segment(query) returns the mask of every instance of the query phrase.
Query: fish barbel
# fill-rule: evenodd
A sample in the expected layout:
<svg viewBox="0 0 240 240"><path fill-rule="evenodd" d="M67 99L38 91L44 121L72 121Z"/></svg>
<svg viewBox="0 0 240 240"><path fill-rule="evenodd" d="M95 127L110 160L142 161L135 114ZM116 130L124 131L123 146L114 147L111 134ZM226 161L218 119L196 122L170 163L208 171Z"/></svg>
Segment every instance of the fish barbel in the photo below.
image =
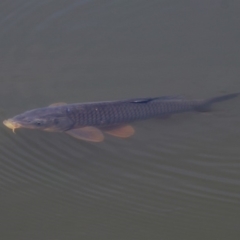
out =
<svg viewBox="0 0 240 240"><path fill-rule="evenodd" d="M165 97L131 99L127 100L84 103L77 103L71 104L61 103L53 104L47 107L30 110L25 112L10 119L3 121L3 124L14 131L15 129L20 128L38 129L47 131L58 132L64 132L76 138L88 141L97 142L103 141L104 137L103 132L107 133L114 136L124 138L131 137L134 133L134 128L128 124L134 121L167 116L172 114L193 111L207 111L213 103L223 101L237 97L240 93L235 93L202 100L189 100L184 98L164 96Z"/></svg>

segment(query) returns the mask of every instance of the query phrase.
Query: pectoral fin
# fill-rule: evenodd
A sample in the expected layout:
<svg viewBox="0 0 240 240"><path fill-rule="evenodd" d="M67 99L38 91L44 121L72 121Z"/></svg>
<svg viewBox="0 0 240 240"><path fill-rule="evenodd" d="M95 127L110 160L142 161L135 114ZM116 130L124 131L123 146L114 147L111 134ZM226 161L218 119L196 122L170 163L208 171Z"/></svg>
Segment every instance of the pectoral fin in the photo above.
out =
<svg viewBox="0 0 240 240"><path fill-rule="evenodd" d="M58 106L67 105L67 103L63 102L57 102L59 103L54 103L48 106L49 107L54 107Z"/></svg>
<svg viewBox="0 0 240 240"><path fill-rule="evenodd" d="M100 142L104 140L104 136L102 132L98 129L94 127L82 127L84 128L73 129L65 132L75 138L87 141L96 142Z"/></svg>
<svg viewBox="0 0 240 240"><path fill-rule="evenodd" d="M133 135L135 131L133 127L129 125L123 125L121 126L105 128L104 131L105 132L113 136L123 138L127 138Z"/></svg>

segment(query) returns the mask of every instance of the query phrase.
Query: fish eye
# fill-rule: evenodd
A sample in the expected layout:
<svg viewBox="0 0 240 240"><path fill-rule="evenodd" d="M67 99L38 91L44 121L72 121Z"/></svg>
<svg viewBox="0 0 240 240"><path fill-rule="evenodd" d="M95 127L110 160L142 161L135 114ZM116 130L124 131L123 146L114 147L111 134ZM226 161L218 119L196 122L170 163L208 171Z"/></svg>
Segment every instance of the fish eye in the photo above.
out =
<svg viewBox="0 0 240 240"><path fill-rule="evenodd" d="M38 122L37 120L34 124L37 126L41 126L42 124L42 122L38 120Z"/></svg>

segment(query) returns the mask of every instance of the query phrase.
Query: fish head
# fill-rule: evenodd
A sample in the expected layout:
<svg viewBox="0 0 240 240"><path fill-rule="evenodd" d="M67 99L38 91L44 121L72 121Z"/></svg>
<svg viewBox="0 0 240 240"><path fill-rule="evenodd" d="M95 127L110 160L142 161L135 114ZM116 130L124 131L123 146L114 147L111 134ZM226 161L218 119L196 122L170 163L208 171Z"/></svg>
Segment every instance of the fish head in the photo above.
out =
<svg viewBox="0 0 240 240"><path fill-rule="evenodd" d="M46 108L41 108L32 110L25 112L7 120L3 121L3 124L14 131L15 129L20 128L37 129L47 131L60 132L65 131L69 129L73 126L73 122L61 108L62 107L50 108L52 107L48 107Z"/></svg>

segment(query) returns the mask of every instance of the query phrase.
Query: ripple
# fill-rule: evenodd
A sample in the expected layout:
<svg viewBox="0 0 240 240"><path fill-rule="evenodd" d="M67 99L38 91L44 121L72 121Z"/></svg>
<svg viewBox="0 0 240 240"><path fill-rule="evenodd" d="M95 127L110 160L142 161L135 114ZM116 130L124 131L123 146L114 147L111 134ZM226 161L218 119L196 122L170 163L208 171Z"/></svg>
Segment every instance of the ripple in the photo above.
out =
<svg viewBox="0 0 240 240"><path fill-rule="evenodd" d="M160 138L156 131L152 134L151 128L156 129L158 124L151 123L151 127L144 128L144 123L136 125L137 133L134 137L124 140L111 137L107 137L105 142L96 144L80 141L63 134L24 130L14 134L4 131L5 139L1 146L2 157L1 164L1 188L5 191L12 191L11 185L16 187L29 186L28 194L40 195L39 189L50 189L59 195L59 204L79 207L79 202L85 206L90 206L97 200L99 204L108 205L110 201L112 206L125 207L125 211L139 213L147 212L156 215L163 215L173 211L180 211L185 205L186 196L199 197L208 200L237 204L240 198L237 190L240 185L240 181L236 170L235 174L229 173L233 166L239 167L238 159L235 153L229 159L229 150L224 149L224 154L220 152L222 141L218 142L216 138L211 139L193 131L197 125L184 123L182 127L176 126L166 131L166 124L158 126L161 133ZM31 188L36 185L36 192ZM176 198L179 202L175 203Z"/></svg>

